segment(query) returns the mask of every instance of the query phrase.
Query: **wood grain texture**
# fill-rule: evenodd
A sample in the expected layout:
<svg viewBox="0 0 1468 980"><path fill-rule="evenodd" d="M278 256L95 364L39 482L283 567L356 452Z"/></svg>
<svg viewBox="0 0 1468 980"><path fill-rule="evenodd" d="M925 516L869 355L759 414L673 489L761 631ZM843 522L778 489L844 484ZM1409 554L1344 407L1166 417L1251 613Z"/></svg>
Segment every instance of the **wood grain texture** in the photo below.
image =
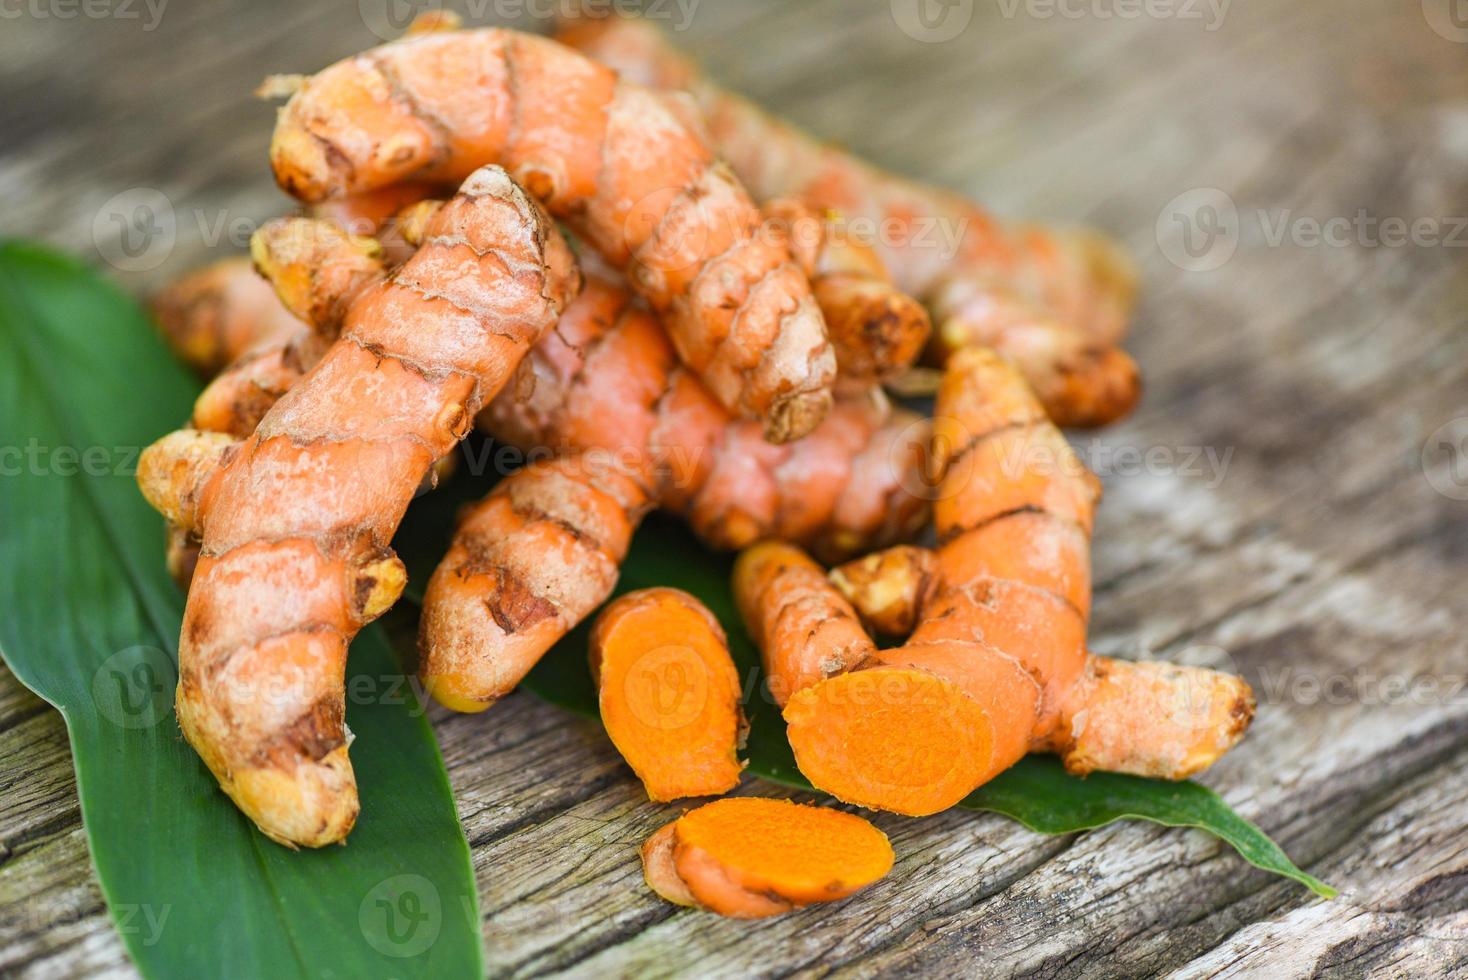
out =
<svg viewBox="0 0 1468 980"><path fill-rule="evenodd" d="M1468 639L1467 459L1438 452L1433 434L1468 410L1468 45L1444 38L1428 22L1436 0L1247 2L1154 4L1173 16L1121 16L1124 3L973 0L971 24L946 43L922 43L901 30L888 0L703 1L678 39L724 81L887 166L967 190L1003 213L1094 222L1124 240L1142 260L1146 293L1130 346L1145 370L1149 394L1133 420L1078 444L1107 484L1096 535L1095 650L1118 655L1150 654L1241 670L1260 692L1260 717L1246 742L1205 779L1343 895L1330 904L1251 868L1207 836L1134 824L1048 839L993 816L952 813L922 820L878 818L900 856L891 876L853 901L752 925L673 910L643 888L634 849L670 812L649 804L598 728L518 694L483 718L435 716L479 874L489 963L494 975L933 975L1418 976L1468 973ZM0 231L35 236L95 258L114 252L106 202L130 188L157 188L178 219L173 245L117 278L140 293L208 258L238 251L253 224L286 208L263 157L273 111L249 95L263 73L311 70L375 42L356 4L214 1L167 6L160 21L22 16L0 32ZM0 673L0 973L9 976L132 975L88 868L63 725L55 713ZM1238 211L1237 252L1210 272L1175 265L1183 232L1170 202L1208 187L1225 193ZM1311 243L1309 219L1427 221L1446 242L1388 246L1353 228L1332 244ZM470 22L501 22L528 3L470 8Z"/></svg>

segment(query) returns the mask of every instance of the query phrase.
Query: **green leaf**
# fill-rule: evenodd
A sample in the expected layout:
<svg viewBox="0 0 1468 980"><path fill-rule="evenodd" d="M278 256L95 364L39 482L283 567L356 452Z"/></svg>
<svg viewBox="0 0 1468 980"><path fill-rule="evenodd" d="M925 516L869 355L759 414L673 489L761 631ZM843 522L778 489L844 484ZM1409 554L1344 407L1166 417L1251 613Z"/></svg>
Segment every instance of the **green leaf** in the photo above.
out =
<svg viewBox="0 0 1468 980"><path fill-rule="evenodd" d="M93 859L112 917L136 964L150 978L482 976L477 895L469 854L432 732L383 634L368 629L355 644L349 673L348 716L364 812L347 846L297 854L268 841L236 810L178 732L172 711L182 599L163 568L163 525L138 494L133 476L138 450L185 419L196 389L131 301L79 264L35 246L0 243L0 607L0 650L16 677L62 711L70 734L82 812Z"/></svg>
<svg viewBox="0 0 1468 980"><path fill-rule="evenodd" d="M1239 816L1211 790L1192 781L1179 783L1112 774L1094 774L1084 779L1068 774L1053 756L1030 756L968 797L960 806L1004 814L1041 833L1061 834L1093 829L1121 819L1143 819L1170 826L1194 827L1212 833L1235 848L1250 864L1297 881L1323 897L1334 897L1336 891L1300 870L1260 828ZM732 652L745 683L744 700L751 727L746 753L750 773L788 786L811 789L796 766L784 732L784 722L761 682L758 652L745 633L730 590L731 557L707 552L680 521L654 514L637 534L623 571L616 594L653 586L675 585L699 597L727 628ZM585 622L558 644L526 679L525 686L548 702L595 719L598 699L586 665L590 626ZM405 528L426 538L442 534L427 549L418 541L417 564L410 563L411 576L422 584L446 546L454 510L466 500L475 499L493 487L494 475L456 479L437 500L434 495L419 501ZM471 458L485 458L484 450L471 448Z"/></svg>

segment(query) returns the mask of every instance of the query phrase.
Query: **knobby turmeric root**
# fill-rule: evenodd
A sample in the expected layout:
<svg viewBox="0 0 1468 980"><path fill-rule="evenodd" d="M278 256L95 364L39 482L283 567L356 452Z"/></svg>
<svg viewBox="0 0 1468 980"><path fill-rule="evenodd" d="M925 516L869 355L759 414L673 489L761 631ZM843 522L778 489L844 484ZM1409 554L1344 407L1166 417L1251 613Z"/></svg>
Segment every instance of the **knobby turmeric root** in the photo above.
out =
<svg viewBox="0 0 1468 980"><path fill-rule="evenodd" d="M932 331L927 309L896 286L876 250L852 237L799 200L783 199L767 203L763 209L776 231L790 239L792 252L808 274L836 354L841 391L858 391L875 384L889 383L909 369L922 353Z"/></svg>
<svg viewBox="0 0 1468 980"><path fill-rule="evenodd" d="M420 672L427 690L442 704L460 712L482 712L513 689L547 650L602 603L614 588L634 530L650 504L642 485L611 460L589 454L567 456L532 464L504 479L485 500L463 511L452 545L427 586L420 625Z"/></svg>
<svg viewBox="0 0 1468 980"><path fill-rule="evenodd" d="M421 479L467 432L481 406L498 392L531 345L552 326L580 283L571 251L539 206L496 167L472 173L457 196L434 216L426 243L406 265L352 302L339 339L321 362L270 410L257 429L203 486L194 515L204 541L182 625L177 713L185 735L236 803L268 836L286 845L319 846L344 839L356 819L358 804L344 721L344 674L347 646L359 628L392 606L404 586L404 569L387 545ZM140 475L159 471L150 461L140 467ZM144 481L150 500L160 495Z"/></svg>
<svg viewBox="0 0 1468 980"><path fill-rule="evenodd" d="M152 312L164 339L179 358L202 377L209 378L256 347L286 339L297 332L301 325L280 305L270 285L254 273L249 258L236 257L209 264L168 285L152 298Z"/></svg>
<svg viewBox="0 0 1468 980"><path fill-rule="evenodd" d="M481 711L509 692L560 637L611 594L628 540L650 504L680 514L712 546L735 550L771 534L805 542L824 554L845 555L910 536L925 522L929 504L917 483L928 426L915 416L893 411L879 393L838 401L827 419L804 440L778 447L763 440L756 424L732 419L695 377L681 368L659 323L619 288L594 279L522 367L529 381L506 389L480 419L496 437L528 450L550 448L572 457L507 480L487 501L467 513L425 597L419 668L429 688L450 708ZM506 532L531 527L549 543L515 557L509 554Z"/></svg>
<svg viewBox="0 0 1468 980"><path fill-rule="evenodd" d="M452 549L428 586L421 630L423 678L441 702L458 710L482 710L511 690L550 647L610 595L632 531L652 505L680 514L711 546L734 551L770 535L800 541L821 555L839 559L912 536L926 523L929 507L922 466L928 435L926 420L892 408L879 393L841 398L816 432L786 447L765 443L756 424L732 419L696 378L680 367L662 326L620 286L594 278L521 366L521 377L480 414L480 428L528 452L550 449L576 460L532 467L502 483L486 501L465 511ZM564 553L569 563L553 575L538 557L484 561L512 551L506 527L559 537L583 524L582 515L599 515L602 526ZM163 470L190 449L185 440L155 445L153 465ZM241 415L230 431L242 436L253 430L255 420ZM188 465L182 471L203 482L213 474ZM612 505L626 508L619 521L607 516ZM263 264L273 270L285 260L275 255ZM545 515L556 515L562 523L543 527ZM277 393L251 403L268 408ZM174 556L171 563L187 566L187 556Z"/></svg>
<svg viewBox="0 0 1468 980"><path fill-rule="evenodd" d="M838 570L835 578L874 621L916 619L916 628L903 648L878 651L846 595L800 549L772 541L747 550L736 564L734 590L743 616L764 657L772 694L782 706L797 764L814 785L847 802L919 816L948 808L1031 751L1056 751L1071 772L1112 771L1178 780L1209 766L1237 742L1253 715L1253 694L1241 679L1198 668L1111 660L1086 653L1085 632L1089 601L1088 542L1098 487L1013 368L991 352L970 348L953 357L938 397L933 453L944 474L934 509L939 549L931 557L891 554Z"/></svg>
<svg viewBox="0 0 1468 980"><path fill-rule="evenodd" d="M837 365L808 282L779 235L761 234L763 218L743 187L707 146L700 127L677 100L619 80L614 72L550 40L501 29L422 33L338 63L306 80L280 113L270 152L281 187L308 203L410 180L452 181L487 163L500 163L626 274L637 292L666 317L680 356L704 381L721 404L742 417L761 419L770 442L786 442L812 431L829 409Z"/></svg>
<svg viewBox="0 0 1468 980"><path fill-rule="evenodd" d="M190 425L196 429L248 437L273 405L321 358L336 340L349 306L369 287L381 281L386 270L382 249L374 239L352 235L330 222L298 218L270 221L252 236L251 252L258 279L274 289L278 304L290 314L297 328L283 338L246 354L218 375L196 401Z"/></svg>
<svg viewBox="0 0 1468 980"><path fill-rule="evenodd" d="M1137 277L1131 262L1115 244L1094 233L1003 223L960 195L915 183L874 168L777 120L749 102L716 86L669 44L653 24L604 15L564 18L557 39L620 71L623 77L653 88L691 93L706 117L713 144L759 201L798 198L817 210L883 230L873 243L899 289L929 304L935 326L933 352L938 360L968 345L990 346L1018 364L1057 425L1098 426L1126 415L1140 394L1136 364L1118 347L1134 302Z"/></svg>
<svg viewBox="0 0 1468 980"><path fill-rule="evenodd" d="M645 879L652 890L674 904L700 908L733 918L763 918L813 904L840 900L883 878L891 869L895 856L885 835L862 818L836 810L773 799L738 797L716 801L689 812L652 835L641 850Z"/></svg>
<svg viewBox="0 0 1468 980"><path fill-rule="evenodd" d="M152 309L160 330L175 355L206 380L263 346L289 342L302 326L276 299L270 285L254 272L249 258L234 257L206 265L161 289L153 298ZM412 253L396 232L391 219L403 208L431 194L435 188L409 183L387 187L375 192L324 202L309 209L312 216L332 223L354 235L378 237L390 266L403 263Z"/></svg>
<svg viewBox="0 0 1468 980"><path fill-rule="evenodd" d="M738 785L743 766L736 755L746 730L741 704L741 685L723 630L711 612L690 594L672 588L654 588L626 594L607 606L594 623L590 646L590 664L598 691L600 714L609 737L643 783L651 801L664 802L686 797L723 794Z"/></svg>
<svg viewBox="0 0 1468 980"><path fill-rule="evenodd" d="M288 219L269 222L252 236L252 261L264 274L244 262L210 267L219 276L227 273L232 281L219 308L238 316L247 312L228 302L229 293L249 295L240 281L245 278L274 292L269 303L256 303L265 310L250 311L267 323L289 323L290 330L240 329L259 334L262 341L217 374L196 400L189 427L200 432L221 433L243 440L253 433L264 415L328 350L337 337L348 306L364 289L384 276L385 252L375 239L348 233L336 224L320 220ZM197 565L200 542L196 527L169 523L166 540L166 561L172 577L187 592ZM403 191L356 197L337 209L337 219L375 231L390 219L379 212L388 204L403 201Z"/></svg>

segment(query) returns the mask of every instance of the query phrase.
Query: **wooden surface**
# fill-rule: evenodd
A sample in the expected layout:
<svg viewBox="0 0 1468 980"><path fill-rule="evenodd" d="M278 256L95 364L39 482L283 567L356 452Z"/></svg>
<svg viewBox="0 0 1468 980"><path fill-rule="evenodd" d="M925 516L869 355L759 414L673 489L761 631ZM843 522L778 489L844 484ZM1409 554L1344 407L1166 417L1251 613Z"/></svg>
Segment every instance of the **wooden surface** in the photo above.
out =
<svg viewBox="0 0 1468 980"><path fill-rule="evenodd" d="M633 849L668 813L649 804L598 729L520 695L483 717L437 720L478 870L489 964L496 975L818 974L1304 976L1468 974L1468 640L1468 456L1453 420L1468 417L1468 229L1468 53L1437 0L1234 0L1219 24L1208 3L1152 4L1153 16L1118 17L1113 3L977 0L968 27L942 44L913 39L885 0L703 1L679 39L725 81L888 166L966 189L1006 213L1092 221L1124 239L1144 264L1145 297L1130 345L1147 374L1148 396L1134 419L1080 445L1107 483L1096 539L1095 649L1238 668L1256 685L1262 705L1249 739L1205 780L1343 895L1331 904L1260 872L1202 834L1129 823L1078 836L1042 838L1000 818L956 812L923 820L879 819L900 855L893 875L857 900L754 925L676 911L643 888ZM217 236L222 224L255 222L284 208L263 160L272 111L249 96L265 72L312 70L373 42L357 4L174 1L151 32L141 20L22 15L0 31L0 231L40 237L94 258L108 253L107 201L132 187L162 191L179 217L175 243L118 278L139 291L238 245ZM0 673L0 976L132 975L89 870L61 718ZM1423 222L1417 243L1385 245L1368 227L1315 242L1308 222L1361 214ZM1239 212L1236 253L1225 236L1187 272L1181 218L1207 232L1219 198L1222 190Z"/></svg>

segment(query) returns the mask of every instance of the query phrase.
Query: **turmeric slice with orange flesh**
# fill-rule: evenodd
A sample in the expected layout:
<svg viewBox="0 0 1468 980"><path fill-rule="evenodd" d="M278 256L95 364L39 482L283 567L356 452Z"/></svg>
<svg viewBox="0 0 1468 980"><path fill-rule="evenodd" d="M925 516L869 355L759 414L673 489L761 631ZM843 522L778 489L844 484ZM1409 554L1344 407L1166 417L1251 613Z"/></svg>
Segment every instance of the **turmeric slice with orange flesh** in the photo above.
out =
<svg viewBox="0 0 1468 980"><path fill-rule="evenodd" d="M1119 346L1135 301L1137 274L1133 263L1115 243L1094 232L1003 222L961 195L889 174L776 118L745 99L714 84L651 23L634 17L563 14L557 39L646 86L690 94L705 115L713 145L760 202L796 198L818 212L840 215L844 222L883 229L873 242L897 289L928 304L933 320L932 358L939 364L952 352L974 344L994 348L1019 365L1054 420L1062 426L1100 426L1129 413L1141 392L1137 366Z"/></svg>
<svg viewBox="0 0 1468 980"><path fill-rule="evenodd" d="M655 833L641 849L645 878L650 888L669 901L736 918L763 918L814 904L841 900L885 877L893 865L894 854L886 836L861 817L835 810L774 799L739 797L720 800L695 809Z"/></svg>
<svg viewBox="0 0 1468 980"><path fill-rule="evenodd" d="M359 813L355 779L346 752L351 739L344 724L346 648L357 631L393 604L404 585L403 567L387 545L423 476L466 435L478 410L509 380L525 353L555 322L580 283L573 255L546 214L497 167L470 176L458 195L434 217L426 243L408 263L351 303L340 338L322 361L268 412L258 428L205 485L195 513L204 541L184 617L177 710L183 732L239 807L270 837L287 845L320 846L344 839Z"/></svg>
<svg viewBox="0 0 1468 980"><path fill-rule="evenodd" d="M1033 750L1057 752L1072 772L1111 771L1180 780L1212 764L1240 739L1255 709L1251 690L1240 678L1198 668L1116 661L1086 653L1085 631L1089 591L1088 540L1098 488L1010 365L990 352L972 348L955 355L939 392L933 451L944 473L934 506L939 549L927 560L877 559L866 567L842 569L833 582L799 549L772 541L745 551L735 566L734 587L739 607L763 653L772 693L781 702L797 764L812 784L847 802L918 816L947 808ZM907 605L917 627L901 648L879 651L859 628L855 598L868 618ZM1017 539L994 528L1014 520L1040 544L1009 553ZM936 585L911 572L914 565L936 568Z"/></svg>
<svg viewBox="0 0 1468 980"><path fill-rule="evenodd" d="M761 420L766 438L780 444L808 434L829 411L837 364L808 280L778 236L762 234L763 218L743 186L707 146L701 125L680 101L620 80L615 72L549 39L499 28L421 33L336 64L305 80L280 113L270 150L274 172L281 187L308 203L375 189L405 180L454 181L485 164L500 163L625 274L639 294L665 317L679 354L723 406L741 417Z"/></svg>
<svg viewBox="0 0 1468 980"><path fill-rule="evenodd" d="M686 797L723 794L737 786L743 767L736 754L746 728L740 703L741 687L723 629L710 611L692 595L672 588L655 588L625 594L606 607L594 623L590 644L590 657L603 724L617 749L643 783L651 801L664 802Z"/></svg>

